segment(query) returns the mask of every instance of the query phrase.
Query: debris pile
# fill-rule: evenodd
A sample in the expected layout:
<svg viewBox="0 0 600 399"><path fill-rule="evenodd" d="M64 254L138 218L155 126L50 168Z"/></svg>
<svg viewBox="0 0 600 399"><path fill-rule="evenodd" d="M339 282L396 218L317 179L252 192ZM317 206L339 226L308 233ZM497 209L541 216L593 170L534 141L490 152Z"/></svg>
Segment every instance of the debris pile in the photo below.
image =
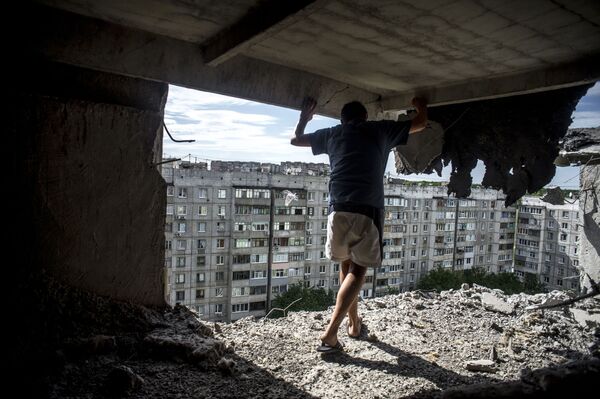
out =
<svg viewBox="0 0 600 399"><path fill-rule="evenodd" d="M360 340L351 340L345 334L345 322L339 332L345 350L339 354L320 355L315 351L319 338L331 315L332 309L321 312L292 312L286 318L272 319L245 318L230 324L209 324L198 320L194 313L181 306L160 311L116 303L111 307L129 306L130 323L139 317L139 328L93 329L77 329L81 336L64 339L56 350L55 372L47 377L49 397L202 398L260 397L265 398L339 398L358 397L362 398L505 397L510 394L533 397L549 390L586 388L600 373L600 300L592 298L573 304L569 309L535 310L531 307L570 299L569 293L555 291L548 294L506 296L501 291L479 286L464 285L461 289L438 293L417 291L361 301L358 306L364 322ZM115 312L127 318L122 309Z"/></svg>

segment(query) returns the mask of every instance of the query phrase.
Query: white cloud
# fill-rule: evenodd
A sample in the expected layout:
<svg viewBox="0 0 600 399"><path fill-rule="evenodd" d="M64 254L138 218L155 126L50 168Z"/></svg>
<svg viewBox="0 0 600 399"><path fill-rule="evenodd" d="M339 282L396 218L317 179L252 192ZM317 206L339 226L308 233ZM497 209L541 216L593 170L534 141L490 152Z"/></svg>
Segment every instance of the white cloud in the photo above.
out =
<svg viewBox="0 0 600 399"><path fill-rule="evenodd" d="M174 112L191 108L213 106L231 106L252 105L256 105L257 103L247 100L206 92L170 85L169 90L167 108L168 109Z"/></svg>
<svg viewBox="0 0 600 399"><path fill-rule="evenodd" d="M600 111L575 111L572 115L573 121L569 128L572 128L595 127L600 126Z"/></svg>

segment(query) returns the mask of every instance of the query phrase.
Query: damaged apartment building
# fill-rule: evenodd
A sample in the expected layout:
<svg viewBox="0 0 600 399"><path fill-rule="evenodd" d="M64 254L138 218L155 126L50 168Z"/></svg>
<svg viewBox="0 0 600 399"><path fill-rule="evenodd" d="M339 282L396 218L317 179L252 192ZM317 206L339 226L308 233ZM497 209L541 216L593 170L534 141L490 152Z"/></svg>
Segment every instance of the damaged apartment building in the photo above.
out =
<svg viewBox="0 0 600 399"><path fill-rule="evenodd" d="M600 78L600 12L597 1L536 0L531 2L334 0L148 1L37 0L11 3L4 11L7 20L16 21L7 41L7 160L10 195L9 217L15 230L7 239L9 251L18 255L7 269L7 353L3 360L7 377L22 397L100 396L100 387L115 387L108 376L127 374L136 361L149 362L144 384L127 378L124 389L141 389L140 397L177 397L171 389L200 389L218 379L178 363L199 360L204 351L164 358L165 342L178 344L177 337L189 337L191 342L213 342L218 349L210 353L222 356L224 345L196 320L180 321L182 306L175 310L168 304L165 265L165 220L168 186L161 174L164 111L170 84L298 110L307 95L317 100L316 113L337 118L342 105L355 99L365 104L372 119L410 117L411 99L416 95L427 98L441 153L423 168L433 171L450 164L453 173L443 195L460 199L477 198L470 173L480 159L486 166L483 186L502 191L506 207L547 185L555 174L555 162L577 103ZM583 153L569 159L582 164L579 231L582 284L594 295L599 279L599 165ZM251 198L235 198L235 186L253 187L257 182L243 180L248 174L223 172L225 199L211 192L209 203L225 207L225 223L237 200L246 208ZM280 215L284 230L273 231L285 239L285 225L298 227L309 222L308 192L323 204L323 197L299 181L287 187L308 214ZM309 393L254 367L273 382L260 387L283 386L296 397L310 397ZM475 381L470 375L467 379L449 378L435 386L439 390ZM285 199L275 195L264 198L255 199L274 211ZM235 232L234 223L227 234L253 240L254 231ZM312 262L320 267L308 281L319 283L321 260L315 251ZM253 378L233 383L251 393ZM446 245L429 240L428 263L433 266L431 247ZM183 376L210 376L200 385ZM219 221L219 208L211 208L214 224ZM211 229L211 239L226 239ZM452 204L445 202L443 212L452 212ZM112 357L96 357L99 350ZM584 384L570 384L575 391ZM174 191L174 207L180 198Z"/></svg>

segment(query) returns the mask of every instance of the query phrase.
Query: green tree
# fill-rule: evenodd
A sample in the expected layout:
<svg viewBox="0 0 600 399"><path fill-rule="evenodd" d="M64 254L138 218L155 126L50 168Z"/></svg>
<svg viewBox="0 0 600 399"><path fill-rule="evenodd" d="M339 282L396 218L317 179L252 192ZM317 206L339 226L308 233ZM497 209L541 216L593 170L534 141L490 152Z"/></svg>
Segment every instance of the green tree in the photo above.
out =
<svg viewBox="0 0 600 399"><path fill-rule="evenodd" d="M461 279L458 273L456 273L451 270L441 268L437 268L432 270L419 280L417 287L419 289L428 290L432 290L434 289L439 291L459 288L462 283Z"/></svg>
<svg viewBox="0 0 600 399"><path fill-rule="evenodd" d="M309 288L305 287L301 284L294 284L289 286L287 291L278 295L272 302L272 307L284 309L293 302L301 298L303 298L288 309L288 311L320 311L325 310L330 306L332 306L335 302L333 291L320 288ZM274 311L270 317L274 318L283 317L283 313L279 311Z"/></svg>
<svg viewBox="0 0 600 399"><path fill-rule="evenodd" d="M420 280L417 285L418 289L430 290L434 289L439 291L451 289L458 289L464 283L481 285L493 289L499 289L508 294L514 294L524 292L530 294L545 292L545 286L539 282L535 274L526 273L523 283L515 274L505 272L496 274L492 273L487 273L483 268L476 268L464 270L454 271L446 269L438 268L431 271Z"/></svg>

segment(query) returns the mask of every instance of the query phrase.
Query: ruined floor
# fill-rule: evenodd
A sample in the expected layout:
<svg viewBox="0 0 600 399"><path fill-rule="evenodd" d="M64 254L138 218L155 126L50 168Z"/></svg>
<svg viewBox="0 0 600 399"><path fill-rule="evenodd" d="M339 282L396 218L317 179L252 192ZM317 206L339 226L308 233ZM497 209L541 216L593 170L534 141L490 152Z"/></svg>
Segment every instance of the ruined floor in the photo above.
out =
<svg viewBox="0 0 600 399"><path fill-rule="evenodd" d="M567 310L530 311L525 308L544 302L569 298L565 293L505 296L481 286L464 290L430 293L415 292L365 300L358 305L365 323L360 340L352 340L344 335L346 324L342 325L340 337L345 346L344 353L322 356L315 351L319 336L332 312L294 312L285 318L266 320L243 319L231 324L200 323L186 308L156 310L113 303L100 299L82 301L96 307L94 321L87 320L88 327L76 329L69 337L57 341L51 370L45 377L46 395L53 398L235 398L388 398L545 397L562 389L570 393L585 389L600 376L599 341L600 300L592 298L577 303ZM120 323L94 324L110 314L120 318Z"/></svg>

